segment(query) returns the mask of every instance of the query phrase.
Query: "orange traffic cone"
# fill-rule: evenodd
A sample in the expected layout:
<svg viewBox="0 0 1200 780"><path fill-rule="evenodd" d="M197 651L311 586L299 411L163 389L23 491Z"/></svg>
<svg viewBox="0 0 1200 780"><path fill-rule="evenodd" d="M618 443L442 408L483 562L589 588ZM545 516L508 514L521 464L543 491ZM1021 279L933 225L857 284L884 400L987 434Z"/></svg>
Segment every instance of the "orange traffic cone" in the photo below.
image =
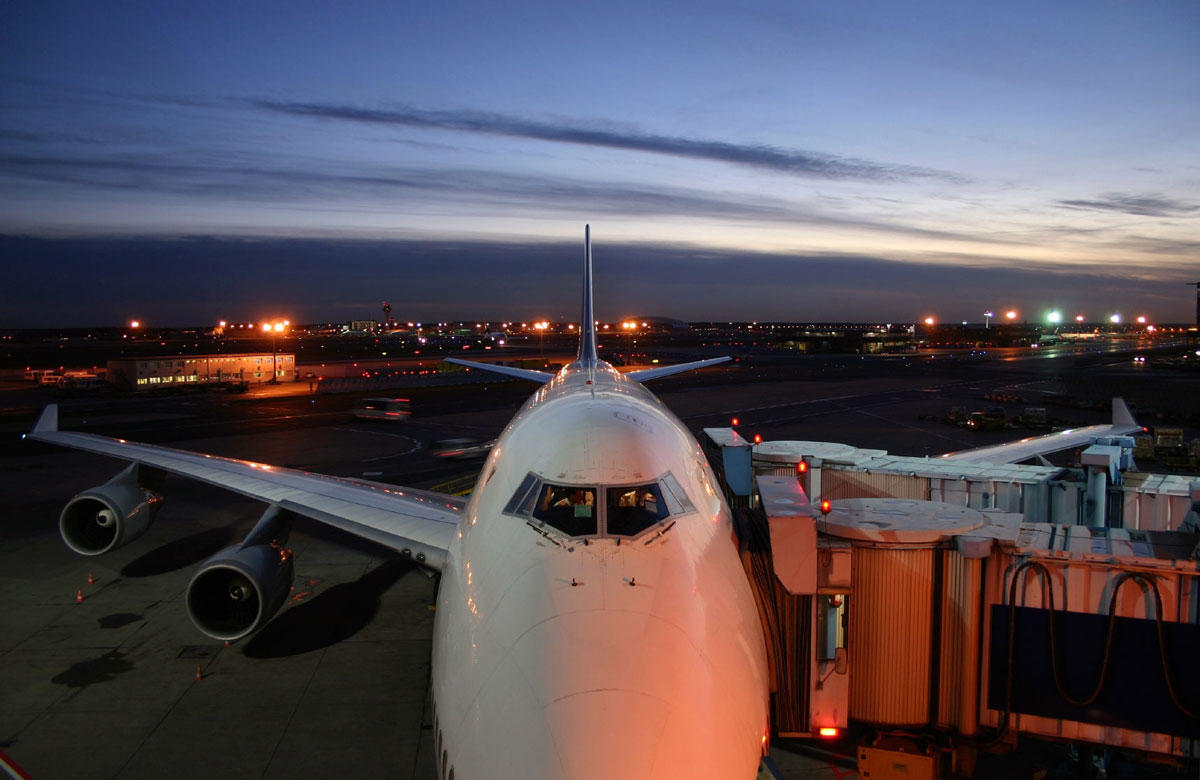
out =
<svg viewBox="0 0 1200 780"><path fill-rule="evenodd" d="M79 604L84 602L84 597L81 589L77 589L77 593L75 601Z"/></svg>
<svg viewBox="0 0 1200 780"><path fill-rule="evenodd" d="M93 573L89 571L87 582L88 585L94 585L95 583L94 576L93 578Z"/></svg>
<svg viewBox="0 0 1200 780"><path fill-rule="evenodd" d="M195 681L200 681L204 679L204 675L201 662L197 664L195 675Z"/></svg>

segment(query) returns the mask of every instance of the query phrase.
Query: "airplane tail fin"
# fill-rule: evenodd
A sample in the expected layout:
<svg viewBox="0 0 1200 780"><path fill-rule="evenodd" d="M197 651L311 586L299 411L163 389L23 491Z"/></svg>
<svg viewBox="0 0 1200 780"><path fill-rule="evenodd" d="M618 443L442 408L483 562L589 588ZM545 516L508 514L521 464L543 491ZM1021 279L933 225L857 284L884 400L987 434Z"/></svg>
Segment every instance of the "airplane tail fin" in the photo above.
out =
<svg viewBox="0 0 1200 780"><path fill-rule="evenodd" d="M580 329L580 340L577 361L582 368L594 368L598 363L597 344L593 303L593 268L590 238L590 225L585 225L585 232L584 273L582 301L582 311Z"/></svg>

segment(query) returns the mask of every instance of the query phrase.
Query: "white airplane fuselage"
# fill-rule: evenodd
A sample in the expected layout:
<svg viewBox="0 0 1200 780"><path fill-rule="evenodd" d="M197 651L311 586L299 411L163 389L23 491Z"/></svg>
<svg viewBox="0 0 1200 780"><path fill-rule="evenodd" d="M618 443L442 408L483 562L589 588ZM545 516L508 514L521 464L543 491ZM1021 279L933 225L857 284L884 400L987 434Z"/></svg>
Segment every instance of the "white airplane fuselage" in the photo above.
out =
<svg viewBox="0 0 1200 780"><path fill-rule="evenodd" d="M730 514L700 446L685 427L651 393L601 362L593 371L574 363L537 391L506 428L484 466L443 568L435 621L433 656L434 737L441 777L459 780L641 780L673 778L735 780L755 777L769 727L769 682L762 630L754 598L737 553ZM574 538L512 508L513 498L532 475L546 483L592 489L600 532ZM666 478L682 489L687 500L664 519L636 534L605 534L604 518L619 511L601 508L610 487L644 485Z"/></svg>

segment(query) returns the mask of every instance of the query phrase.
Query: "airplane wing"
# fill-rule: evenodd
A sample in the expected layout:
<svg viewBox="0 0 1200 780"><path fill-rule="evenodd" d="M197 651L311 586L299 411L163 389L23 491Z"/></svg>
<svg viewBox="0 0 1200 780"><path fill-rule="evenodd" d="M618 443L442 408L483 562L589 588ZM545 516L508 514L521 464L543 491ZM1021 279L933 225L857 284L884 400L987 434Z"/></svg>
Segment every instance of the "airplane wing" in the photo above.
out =
<svg viewBox="0 0 1200 780"><path fill-rule="evenodd" d="M1065 430L1047 435L1023 439L1018 441L943 454L939 459L960 462L1017 463L1039 456L1074 448L1086 447L1096 437L1116 436L1143 431L1142 427L1137 424L1123 399L1114 397L1112 401L1112 423Z"/></svg>
<svg viewBox="0 0 1200 780"><path fill-rule="evenodd" d="M399 551L408 551L426 566L440 570L466 502L463 498L375 483L332 477L247 461L179 450L85 433L58 431L56 404L47 405L32 432L26 435L29 439L114 457L215 485L341 529Z"/></svg>
<svg viewBox="0 0 1200 780"><path fill-rule="evenodd" d="M730 357L726 356L684 363L628 372L625 376L638 382L643 382L649 380L685 372L728 361Z"/></svg>
<svg viewBox="0 0 1200 780"><path fill-rule="evenodd" d="M473 361L449 357L443 360L450 363L500 374L537 382L543 384L554 378L555 374L531 369L525 369L484 362Z"/></svg>

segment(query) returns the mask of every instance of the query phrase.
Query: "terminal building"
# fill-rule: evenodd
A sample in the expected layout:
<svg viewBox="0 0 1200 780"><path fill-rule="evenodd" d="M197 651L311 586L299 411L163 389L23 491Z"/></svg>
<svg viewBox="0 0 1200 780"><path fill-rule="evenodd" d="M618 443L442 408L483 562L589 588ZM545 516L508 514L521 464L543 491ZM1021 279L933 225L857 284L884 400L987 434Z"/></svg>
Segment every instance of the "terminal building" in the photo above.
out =
<svg viewBox="0 0 1200 780"><path fill-rule="evenodd" d="M294 353L247 353L243 354L225 354L126 358L107 361L107 375L109 383L124 390L146 391L168 387L204 384L253 384L269 382L274 378L276 382L293 381L298 377Z"/></svg>

